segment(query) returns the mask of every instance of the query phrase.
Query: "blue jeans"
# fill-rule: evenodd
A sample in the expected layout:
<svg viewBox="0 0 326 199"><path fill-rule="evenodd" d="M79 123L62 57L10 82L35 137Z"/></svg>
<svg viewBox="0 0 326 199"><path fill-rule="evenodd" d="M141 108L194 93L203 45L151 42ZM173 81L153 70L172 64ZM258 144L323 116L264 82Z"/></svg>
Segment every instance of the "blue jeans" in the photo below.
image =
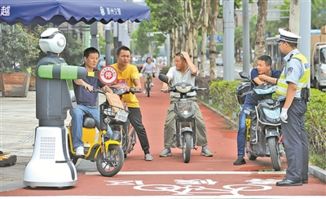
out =
<svg viewBox="0 0 326 199"><path fill-rule="evenodd" d="M239 115L239 124L237 139L237 145L238 157L244 157L245 153L246 134L246 117L245 110L251 109L255 106L251 104L243 104L242 107L241 111Z"/></svg>
<svg viewBox="0 0 326 199"><path fill-rule="evenodd" d="M98 107L93 107L81 105L77 105L77 107L73 108L71 112L72 120L72 130L73 144L74 148L76 148L80 146L83 146L82 138L83 118L85 114L86 114L94 118L96 122L96 126L99 127L100 119L100 117Z"/></svg>

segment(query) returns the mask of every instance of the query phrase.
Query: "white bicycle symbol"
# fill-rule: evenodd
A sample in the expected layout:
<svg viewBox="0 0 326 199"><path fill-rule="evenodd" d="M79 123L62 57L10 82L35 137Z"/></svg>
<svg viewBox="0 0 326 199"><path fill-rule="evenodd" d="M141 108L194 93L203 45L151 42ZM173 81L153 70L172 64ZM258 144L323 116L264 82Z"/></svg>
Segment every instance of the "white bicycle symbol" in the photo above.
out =
<svg viewBox="0 0 326 199"><path fill-rule="evenodd" d="M206 194L225 194L221 196L227 196L231 195L236 196L243 196L239 193L241 192L247 192L264 191L272 189L272 187L271 186L252 184L238 184L224 185L222 189L214 188L208 188L204 186L185 185L185 186L180 185L162 184L150 184L146 185L140 185L134 186L134 189L142 191L171 192L175 195L185 195Z"/></svg>

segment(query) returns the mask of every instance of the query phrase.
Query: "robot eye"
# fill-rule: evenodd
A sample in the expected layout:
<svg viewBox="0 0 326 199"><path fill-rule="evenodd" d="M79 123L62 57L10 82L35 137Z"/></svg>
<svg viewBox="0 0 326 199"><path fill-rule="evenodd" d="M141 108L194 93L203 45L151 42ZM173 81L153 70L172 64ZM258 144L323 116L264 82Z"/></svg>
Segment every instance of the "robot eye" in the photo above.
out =
<svg viewBox="0 0 326 199"><path fill-rule="evenodd" d="M62 38L61 38L57 41L57 45L60 47L64 47L65 43L64 39Z"/></svg>

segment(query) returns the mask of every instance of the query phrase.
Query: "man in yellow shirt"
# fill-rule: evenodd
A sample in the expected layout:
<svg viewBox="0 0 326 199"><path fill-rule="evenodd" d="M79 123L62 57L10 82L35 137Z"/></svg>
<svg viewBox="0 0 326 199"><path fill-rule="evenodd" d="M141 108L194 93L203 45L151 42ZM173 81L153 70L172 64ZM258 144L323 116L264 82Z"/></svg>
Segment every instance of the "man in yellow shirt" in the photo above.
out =
<svg viewBox="0 0 326 199"><path fill-rule="evenodd" d="M141 90L141 85L140 81L139 72L135 65L130 64L131 56L131 50L125 46L120 46L117 51L117 63L112 65L116 70L118 74L117 85L121 88L126 88L128 91L132 87ZM145 155L145 160L148 161L154 160L149 150L149 144L145 128L142 122L142 117L138 100L135 94L130 93L122 96L122 100L127 104L129 111L129 115L128 119L134 128L138 136L140 143Z"/></svg>

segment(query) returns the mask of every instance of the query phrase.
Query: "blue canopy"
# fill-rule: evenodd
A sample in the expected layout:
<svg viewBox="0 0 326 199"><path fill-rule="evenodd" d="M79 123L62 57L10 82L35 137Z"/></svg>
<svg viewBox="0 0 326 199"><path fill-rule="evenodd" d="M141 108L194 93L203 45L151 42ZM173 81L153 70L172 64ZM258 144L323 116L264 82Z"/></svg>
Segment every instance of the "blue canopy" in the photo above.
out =
<svg viewBox="0 0 326 199"><path fill-rule="evenodd" d="M0 0L0 23L4 22L8 24L21 23L25 25L36 24L44 25L46 23L50 22L56 25L66 22L71 24L75 24L82 21L87 24L90 24L96 21L101 22L105 24L111 21L122 23L128 20L135 22L139 22L145 19L149 19L150 11L148 7L129 2L125 2L121 0Z"/></svg>

